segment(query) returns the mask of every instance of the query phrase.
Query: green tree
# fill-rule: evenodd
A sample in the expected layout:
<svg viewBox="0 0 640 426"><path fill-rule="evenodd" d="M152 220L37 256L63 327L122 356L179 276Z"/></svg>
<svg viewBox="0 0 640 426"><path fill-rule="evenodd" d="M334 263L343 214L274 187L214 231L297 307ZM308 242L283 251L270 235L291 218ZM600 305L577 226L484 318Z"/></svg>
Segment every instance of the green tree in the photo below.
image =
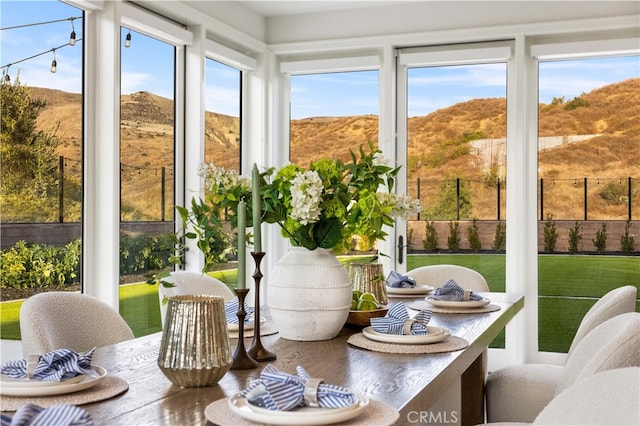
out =
<svg viewBox="0 0 640 426"><path fill-rule="evenodd" d="M457 220L457 204L459 202L460 218L467 218L472 216L472 211L471 194L468 183L463 179L459 179L460 189L459 200L457 194L457 181L446 176L445 179L441 181L435 197L435 201L425 212L427 217L436 220Z"/></svg>
<svg viewBox="0 0 640 426"><path fill-rule="evenodd" d="M3 221L46 221L53 220L56 214L55 203L51 203L51 198L57 196L57 157L55 151L59 143L54 131L45 132L36 128L38 116L46 104L44 100L31 98L29 88L20 84L18 76L13 84L4 84L0 86L1 96L1 115L0 158L2 166L2 176L0 188L0 203L3 213Z"/></svg>

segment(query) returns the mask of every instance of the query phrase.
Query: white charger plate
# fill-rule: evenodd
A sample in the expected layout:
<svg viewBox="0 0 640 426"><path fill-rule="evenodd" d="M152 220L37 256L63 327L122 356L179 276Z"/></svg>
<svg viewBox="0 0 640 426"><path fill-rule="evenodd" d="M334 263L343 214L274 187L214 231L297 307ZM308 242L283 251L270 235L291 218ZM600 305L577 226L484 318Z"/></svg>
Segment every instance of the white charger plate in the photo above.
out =
<svg viewBox="0 0 640 426"><path fill-rule="evenodd" d="M100 383L106 377L107 372L104 368L96 366L91 366L98 374L96 378L89 375L82 375L59 382L53 381L47 381L19 379L15 379L3 376L0 381L0 395L7 396L48 396L65 394L88 389Z"/></svg>
<svg viewBox="0 0 640 426"><path fill-rule="evenodd" d="M239 331L239 324L237 323L227 323L228 332L229 331ZM252 330L254 327L254 322L247 322L245 321L244 331L245 330ZM266 318L261 318L260 323L260 325L262 325L266 322Z"/></svg>
<svg viewBox="0 0 640 426"><path fill-rule="evenodd" d="M433 326L427 326L428 334L424 335L396 335L376 332L372 327L367 327L362 330L363 335L370 340L386 343L411 344L428 344L440 342L446 340L450 335L449 330Z"/></svg>
<svg viewBox="0 0 640 426"><path fill-rule="evenodd" d="M253 406L244 398L237 395L233 396L228 399L228 403L232 412L248 420L266 424L279 425L295 425L299 426L314 425L326 425L341 422L355 418L362 413L369 403L369 399L359 393L355 393L357 401L354 405L348 407L333 409L307 407L303 407L288 411L275 411ZM210 422L216 420L214 413L209 412L209 406L205 411L205 416Z"/></svg>
<svg viewBox="0 0 640 426"><path fill-rule="evenodd" d="M422 285L418 284L414 287L394 287L386 286L387 293L390 294L406 295L427 294L435 289L434 287L427 285Z"/></svg>
<svg viewBox="0 0 640 426"><path fill-rule="evenodd" d="M437 300L432 297L434 296L427 296L425 299L427 303L437 307L446 308L468 308L470 309L483 307L490 303L490 299L482 297L484 298L479 301L455 301Z"/></svg>

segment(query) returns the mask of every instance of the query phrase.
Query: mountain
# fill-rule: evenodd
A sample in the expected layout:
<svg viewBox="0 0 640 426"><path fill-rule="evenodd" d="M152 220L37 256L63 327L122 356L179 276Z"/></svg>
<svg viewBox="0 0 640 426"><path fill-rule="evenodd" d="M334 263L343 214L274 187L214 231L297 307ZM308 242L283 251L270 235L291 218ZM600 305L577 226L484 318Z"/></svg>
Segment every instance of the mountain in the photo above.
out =
<svg viewBox="0 0 640 426"><path fill-rule="evenodd" d="M572 179L585 177L638 178L640 173L640 79L636 78L605 86L570 100L556 99L550 104L539 104L540 137L561 137L566 139L574 135L589 135L571 143L562 143L539 152L539 169L541 177L557 179ZM482 164L481 153L472 147L483 141L499 141L506 133L505 98L485 98L460 103L435 111L429 115L408 118L409 160L407 166L411 180L440 180L446 175L482 180L491 167L497 168L499 164ZM146 168L156 170L173 162L173 101L145 91L122 96L121 154L123 165L123 189L128 182L140 184L133 176ZM305 166L313 159L325 156L349 160L349 150L364 146L370 141L378 143L378 117L373 115L343 117L314 117L291 121L291 160ZM51 130L59 123L56 133L60 139L59 154L72 159L81 159L81 95L42 88L31 88L31 95L47 102L39 117L39 129ZM239 132L239 119L218 113L205 112L206 160L227 167L237 167Z"/></svg>

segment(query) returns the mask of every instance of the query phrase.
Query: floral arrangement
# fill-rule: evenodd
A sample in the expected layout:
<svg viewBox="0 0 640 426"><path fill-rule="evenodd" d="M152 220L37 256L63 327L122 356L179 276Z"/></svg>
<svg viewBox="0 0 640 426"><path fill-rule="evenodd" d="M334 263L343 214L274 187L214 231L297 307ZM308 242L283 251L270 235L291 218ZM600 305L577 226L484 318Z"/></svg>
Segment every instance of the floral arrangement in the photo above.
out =
<svg viewBox="0 0 640 426"><path fill-rule="evenodd" d="M272 168L260 173L261 222L279 225L282 236L288 239L293 246L301 246L311 250L320 247L339 253L352 249L352 241L355 235L365 242L365 249L370 249L376 241L387 236L382 226L391 226L396 218L406 219L420 211L419 200L392 193L400 167L394 168L388 165L380 151L370 144L368 154L360 147L359 156L352 152L352 161L348 163L325 158L311 163L307 169L291 163L279 169ZM179 207L180 215L201 231L208 226L222 226L224 220L228 220L232 229L237 225L236 213L239 201L244 199L248 205L247 226L252 226L251 180L241 177L237 172L210 164L200 170L209 190L205 200L193 200L191 212ZM191 238L200 238L197 232L184 234ZM199 216L207 216L201 219L194 217L194 211ZM378 192L383 187L387 192Z"/></svg>

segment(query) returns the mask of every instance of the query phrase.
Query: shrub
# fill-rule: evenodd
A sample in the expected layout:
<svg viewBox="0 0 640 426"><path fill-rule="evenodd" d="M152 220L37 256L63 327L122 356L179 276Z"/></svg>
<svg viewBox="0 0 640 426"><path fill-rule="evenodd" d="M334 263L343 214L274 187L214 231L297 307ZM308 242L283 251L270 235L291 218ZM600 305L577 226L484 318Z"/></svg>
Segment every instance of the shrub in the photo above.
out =
<svg viewBox="0 0 640 426"><path fill-rule="evenodd" d="M576 254L579 250L579 244L582 238L582 235L580 229L580 223L576 221L574 226L569 229L568 248L569 253Z"/></svg>
<svg viewBox="0 0 640 426"><path fill-rule="evenodd" d="M552 252L554 251L558 236L556 225L552 218L550 214L545 222L544 229L544 252Z"/></svg>
<svg viewBox="0 0 640 426"><path fill-rule="evenodd" d="M174 241L173 234L167 234L158 236L152 235L134 235L122 234L120 240L120 274L123 275L142 273L153 270L158 270L168 268L172 263L170 259L173 254Z"/></svg>
<svg viewBox="0 0 640 426"><path fill-rule="evenodd" d="M634 235L628 233L631 225L630 221L627 221L625 227L624 233L620 239L620 250L624 253L629 254L635 250L635 240Z"/></svg>
<svg viewBox="0 0 640 426"><path fill-rule="evenodd" d="M50 286L68 286L76 283L80 257L80 239L76 239L62 247L49 245L29 244L22 240L17 242L13 247L1 251L1 257L2 287L21 288L30 288Z"/></svg>
<svg viewBox="0 0 640 426"><path fill-rule="evenodd" d="M506 225L502 222L498 222L496 226L495 234L493 243L492 248L495 251L502 251L505 249L506 237Z"/></svg>
<svg viewBox="0 0 640 426"><path fill-rule="evenodd" d="M600 254L604 253L606 248L606 230L607 226L606 222L601 222L601 229L596 231L596 237L592 241L597 253Z"/></svg>
<svg viewBox="0 0 640 426"><path fill-rule="evenodd" d="M608 182L604 187L600 193L600 197L605 200L610 204L615 205L624 205L628 203L628 193L626 185L621 183L612 182Z"/></svg>
<svg viewBox="0 0 640 426"><path fill-rule="evenodd" d="M474 218L471 226L467 229L468 239L471 251L477 253L481 248L481 242L476 218Z"/></svg>
<svg viewBox="0 0 640 426"><path fill-rule="evenodd" d="M437 248L437 232L434 225L433 220L432 222L427 221L425 227L425 237L423 241L423 246L425 250L431 251L435 251Z"/></svg>
<svg viewBox="0 0 640 426"><path fill-rule="evenodd" d="M447 239L447 246L450 252L458 252L460 248L459 224L458 222L449 222L449 228L450 234Z"/></svg>

